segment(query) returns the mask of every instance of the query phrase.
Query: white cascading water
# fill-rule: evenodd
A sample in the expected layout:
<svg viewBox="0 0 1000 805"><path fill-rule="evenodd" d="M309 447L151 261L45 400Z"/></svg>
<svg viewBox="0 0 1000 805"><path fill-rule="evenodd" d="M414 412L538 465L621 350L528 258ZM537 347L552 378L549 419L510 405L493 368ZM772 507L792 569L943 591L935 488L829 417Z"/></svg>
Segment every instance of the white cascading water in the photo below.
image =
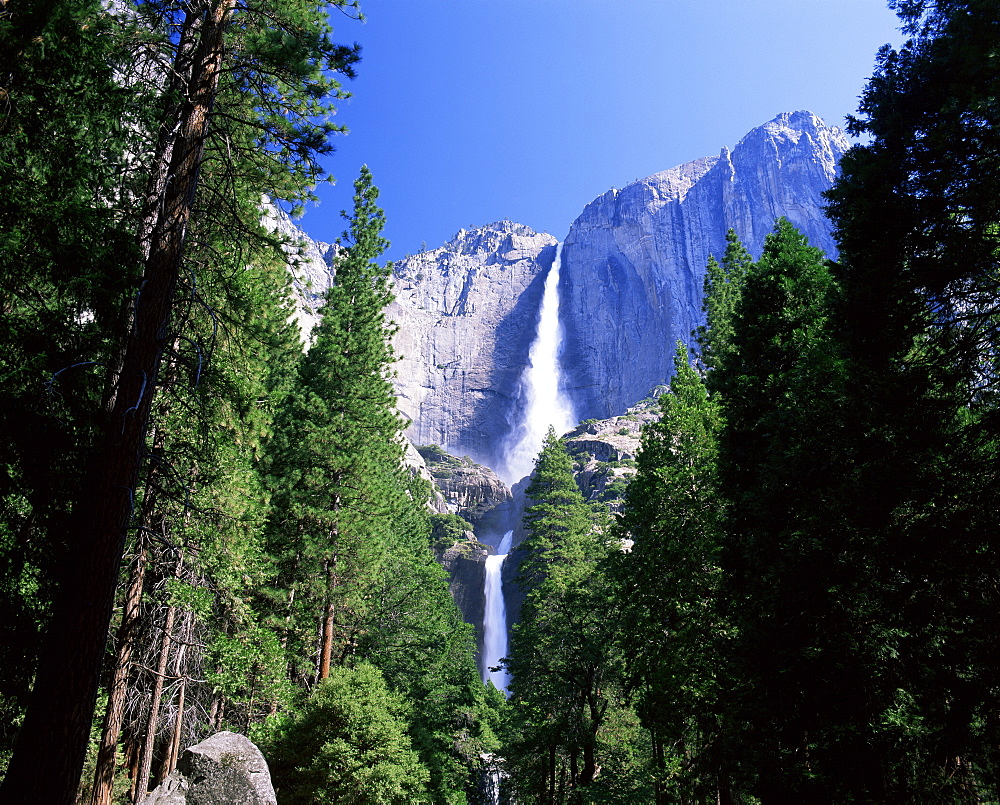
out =
<svg viewBox="0 0 1000 805"><path fill-rule="evenodd" d="M559 319L559 283L562 247L560 243L545 282L538 320L536 337L529 351L529 361L522 374L520 385L520 418L505 441L503 465L499 474L510 487L530 474L549 427L553 427L560 436L576 425L571 403L560 390L561 371L559 356L562 340L562 331ZM513 531L509 530L504 535L495 555L488 556L485 565L485 604L483 626L483 682L489 680L499 690L506 694L510 679L506 669L498 666L508 650L506 610L502 587L502 566L512 546ZM493 805L499 805L502 773L491 757L491 766L485 777L487 801Z"/></svg>
<svg viewBox="0 0 1000 805"><path fill-rule="evenodd" d="M501 658L506 656L508 645L507 634L506 611L502 588L502 565L511 546L513 531L509 530L505 534L497 550L497 554L487 557L485 565L485 603L483 629L484 637L483 648L484 682L489 679L498 690L506 692L509 676L503 667L496 671L489 670L499 666Z"/></svg>
<svg viewBox="0 0 1000 805"><path fill-rule="evenodd" d="M539 311L537 334L529 352L529 362L522 374L520 385L522 405L520 409L521 417L507 439L501 476L510 487L530 474L549 427L553 426L560 436L576 425L572 405L560 388L561 375L559 357L562 341L562 329L559 319L559 283L562 248L561 242L556 249L556 255L545 281L542 301Z"/></svg>

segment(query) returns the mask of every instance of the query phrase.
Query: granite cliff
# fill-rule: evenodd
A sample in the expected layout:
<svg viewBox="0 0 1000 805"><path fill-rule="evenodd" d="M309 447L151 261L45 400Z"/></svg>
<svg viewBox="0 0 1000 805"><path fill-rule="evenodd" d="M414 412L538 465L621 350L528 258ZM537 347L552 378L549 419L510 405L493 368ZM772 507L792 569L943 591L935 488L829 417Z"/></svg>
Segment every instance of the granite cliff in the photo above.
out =
<svg viewBox="0 0 1000 805"><path fill-rule="evenodd" d="M562 251L560 318L565 329L563 382L580 418L605 418L621 413L671 374L674 345L702 322L701 304L704 270L709 254L722 255L726 230L732 227L755 256L780 215L786 217L831 256L836 250L823 209L822 193L833 184L839 158L848 146L844 133L807 112L784 113L747 134L735 147L650 176L594 199L571 226ZM395 343L399 356L397 384L401 410L411 421L407 434L417 444L432 443L490 466L498 466L502 444L518 411L519 380L534 333L544 277L554 259L556 238L507 221L459 233L448 245L400 260L395 267L397 299L388 314L400 326Z"/></svg>
<svg viewBox="0 0 1000 805"><path fill-rule="evenodd" d="M843 132L806 111L782 114L747 134L734 148L657 173L593 200L571 226L562 251L560 319L564 328L563 381L580 419L617 416L670 376L675 342L688 339L700 322L704 268L709 254L722 255L726 230L732 227L755 256L778 216L786 217L831 256L836 250L824 212L822 194L834 182L839 158L848 145ZM399 326L394 343L399 360L395 368L400 410L410 423L406 434L414 444L436 444L455 455L469 455L478 463L498 468L504 441L519 412L519 382L534 335L544 279L556 253L556 238L509 220L458 233L449 244L398 260L394 268L396 298L386 315ZM318 294L329 284L334 249L325 243L312 243L305 239L295 278L302 300L299 317L308 322ZM285 220L279 221L281 231L294 240L301 233Z"/></svg>
<svg viewBox="0 0 1000 805"><path fill-rule="evenodd" d="M561 317L566 332L563 357L565 382L580 418L604 418L619 414L671 374L674 346L678 340L687 342L693 329L702 322L701 305L704 268L709 255L722 256L727 228L732 228L756 257L778 217L785 216L816 245L833 255L836 249L823 210L822 193L830 187L836 175L838 159L848 146L845 135L806 111L781 115L747 134L732 151L724 147L718 157L703 158L648 177L619 190L611 190L589 204L571 227L562 252Z"/></svg>

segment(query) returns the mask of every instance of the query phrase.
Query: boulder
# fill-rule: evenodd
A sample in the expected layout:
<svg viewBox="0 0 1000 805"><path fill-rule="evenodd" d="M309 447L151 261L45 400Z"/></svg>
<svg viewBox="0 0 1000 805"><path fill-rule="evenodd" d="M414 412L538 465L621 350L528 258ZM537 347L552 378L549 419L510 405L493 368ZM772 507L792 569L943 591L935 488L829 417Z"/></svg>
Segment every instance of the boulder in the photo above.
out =
<svg viewBox="0 0 1000 805"><path fill-rule="evenodd" d="M261 752L246 736L226 731L216 734L183 752L176 769L142 801L140 805L276 805L277 801L266 762Z"/></svg>

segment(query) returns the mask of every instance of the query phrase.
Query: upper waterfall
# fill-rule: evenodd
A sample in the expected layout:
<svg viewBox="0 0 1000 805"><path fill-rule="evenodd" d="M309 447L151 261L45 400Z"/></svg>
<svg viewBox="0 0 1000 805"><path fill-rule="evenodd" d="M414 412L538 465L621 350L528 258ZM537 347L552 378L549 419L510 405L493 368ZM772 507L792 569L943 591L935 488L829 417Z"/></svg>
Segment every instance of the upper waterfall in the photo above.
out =
<svg viewBox="0 0 1000 805"><path fill-rule="evenodd" d="M559 288L562 248L561 242L557 247L553 262L546 277L541 304L539 309L536 336L530 349L528 363L524 369L519 386L518 400L520 404L515 408L511 431L505 440L502 466L498 474L510 485L529 475L550 425L561 435L576 425L572 404L561 388L562 375L560 357L563 338L563 332L559 317Z"/></svg>

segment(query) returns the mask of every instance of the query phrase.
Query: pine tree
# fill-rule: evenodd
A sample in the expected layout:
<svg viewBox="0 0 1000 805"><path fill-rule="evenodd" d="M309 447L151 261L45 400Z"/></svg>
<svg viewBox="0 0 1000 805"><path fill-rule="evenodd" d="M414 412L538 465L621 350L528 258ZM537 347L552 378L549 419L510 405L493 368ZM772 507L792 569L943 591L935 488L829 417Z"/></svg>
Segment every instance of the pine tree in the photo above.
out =
<svg viewBox="0 0 1000 805"><path fill-rule="evenodd" d="M884 782L887 798L920 800L933 790L960 801L996 797L997 723L980 715L997 707L988 623L996 606L994 543L997 505L997 422L996 235L1000 212L995 192L999 151L997 108L998 67L995 54L1000 17L994 2L894 2L910 39L898 50L883 48L850 130L871 138L844 155L842 176L828 196L841 254L838 276L844 288L843 327L850 377L850 404L856 415L847 428L857 480L852 527L870 547L879 585L874 613L893 637L891 654L879 678L893 681L880 694L881 744L886 755Z"/></svg>
<svg viewBox="0 0 1000 805"><path fill-rule="evenodd" d="M74 795L87 737L122 554L137 492L141 459L145 455L150 411L164 356L173 341L171 326L180 276L193 266L183 264L208 140L238 128L219 153L250 145L257 191L292 200L308 196L306 188L320 176L314 156L332 149L325 136L338 128L327 121L330 97L338 93L333 73L351 73L356 50L333 45L324 11L296 0L243 4L237 10L232 0L205 0L195 4L145 4L122 27L127 35L109 37L106 12L97 12L93 26L85 17L95 6L67 2L22 6L24 13L2 15L15 43L39 43L38 55L60 49L45 47L44 21L57 18L70 21L69 38L86 43L80 76L97 64L96 53L107 42L109 59L94 71L103 84L78 80L69 84L80 92L71 108L101 111L115 94L113 84L127 88L138 109L158 109L159 119L151 122L137 115L123 115L122 131L149 139L129 147L121 182L106 192L98 181L92 209L132 209L133 248L120 251L142 259L141 285L136 271L118 272L122 297L135 299L132 307L114 307L115 293L106 294L80 319L100 321L109 301L118 323L106 332L110 341L102 387L90 399L92 421L97 422L85 448L88 455L79 487L67 496L73 508L61 533L67 537L66 567L74 570L62 579L31 701L2 790L3 798L41 797L52 803L69 802ZM87 275L71 272L66 284L71 288L86 283ZM94 228L90 234L99 241L112 230ZM41 141L30 143L29 153L48 147ZM233 210L215 198L215 212ZM231 162L214 167L224 174ZM45 773L36 770L47 756Z"/></svg>
<svg viewBox="0 0 1000 805"><path fill-rule="evenodd" d="M385 218L376 205L378 192L366 167L355 184L354 213L336 262L336 280L326 295L312 346L301 363L296 384L280 414L269 452L274 496L271 532L272 552L279 558L277 585L287 606L288 640L297 641L293 652L302 661L312 662L310 620L319 621L322 638L315 661L315 674L321 679L329 675L335 652L351 651L345 634L335 634L337 624L349 623L365 592L386 557L395 517L409 504L402 467L401 423L389 374L392 361L391 333L382 311L391 298L388 267L374 262L387 245L381 234Z"/></svg>
<svg viewBox="0 0 1000 805"><path fill-rule="evenodd" d="M697 330L697 340L700 347L700 360L706 367L714 369L723 366L732 353L733 324L735 311L738 306L746 276L753 263L751 256L739 240L734 230L729 228L726 235L727 244L721 264L711 255L708 260L704 282L702 309L706 318L706 324Z"/></svg>
<svg viewBox="0 0 1000 805"><path fill-rule="evenodd" d="M723 588L728 614L737 628L734 679L740 680L728 723L747 726L731 733L732 751L743 753L744 768L759 775L755 790L762 798L879 798L881 766L876 723L881 700L877 684L881 652L896 640L878 616L878 579L874 569L875 547L860 539L853 527L856 492L852 448L844 430L854 413L845 401L848 378L833 314L840 298L827 261L786 221L779 221L759 261L748 275L735 317L733 343L739 360L708 378L720 397L725 424L720 443L720 478L729 506L723 562L727 577ZM841 771L848 766L854 771L848 780Z"/></svg>
<svg viewBox="0 0 1000 805"><path fill-rule="evenodd" d="M719 611L718 594L722 574L720 560L724 506L719 490L717 456L721 420L718 401L709 398L698 373L689 365L684 344L678 344L670 392L660 397L661 418L644 428L636 475L627 488L621 523L623 538L633 541L629 550L619 554L612 566L622 615L619 634L629 686L638 692L637 710L651 735L657 802L714 796L725 787L720 778L719 759L711 754L722 730L720 702L726 688L726 658L730 653L730 632Z"/></svg>
<svg viewBox="0 0 1000 805"><path fill-rule="evenodd" d="M559 776L564 776L563 789L575 797L594 782L598 769L598 737L610 704L609 692L614 663L608 644L608 590L599 563L609 552L606 516L585 503L575 481L565 445L550 427L525 495L532 501L525 514L526 537L518 576L526 593L519 624L514 625L509 657L504 661L511 673L512 715L518 734L508 754L513 765L512 779L522 795L555 802Z"/></svg>

